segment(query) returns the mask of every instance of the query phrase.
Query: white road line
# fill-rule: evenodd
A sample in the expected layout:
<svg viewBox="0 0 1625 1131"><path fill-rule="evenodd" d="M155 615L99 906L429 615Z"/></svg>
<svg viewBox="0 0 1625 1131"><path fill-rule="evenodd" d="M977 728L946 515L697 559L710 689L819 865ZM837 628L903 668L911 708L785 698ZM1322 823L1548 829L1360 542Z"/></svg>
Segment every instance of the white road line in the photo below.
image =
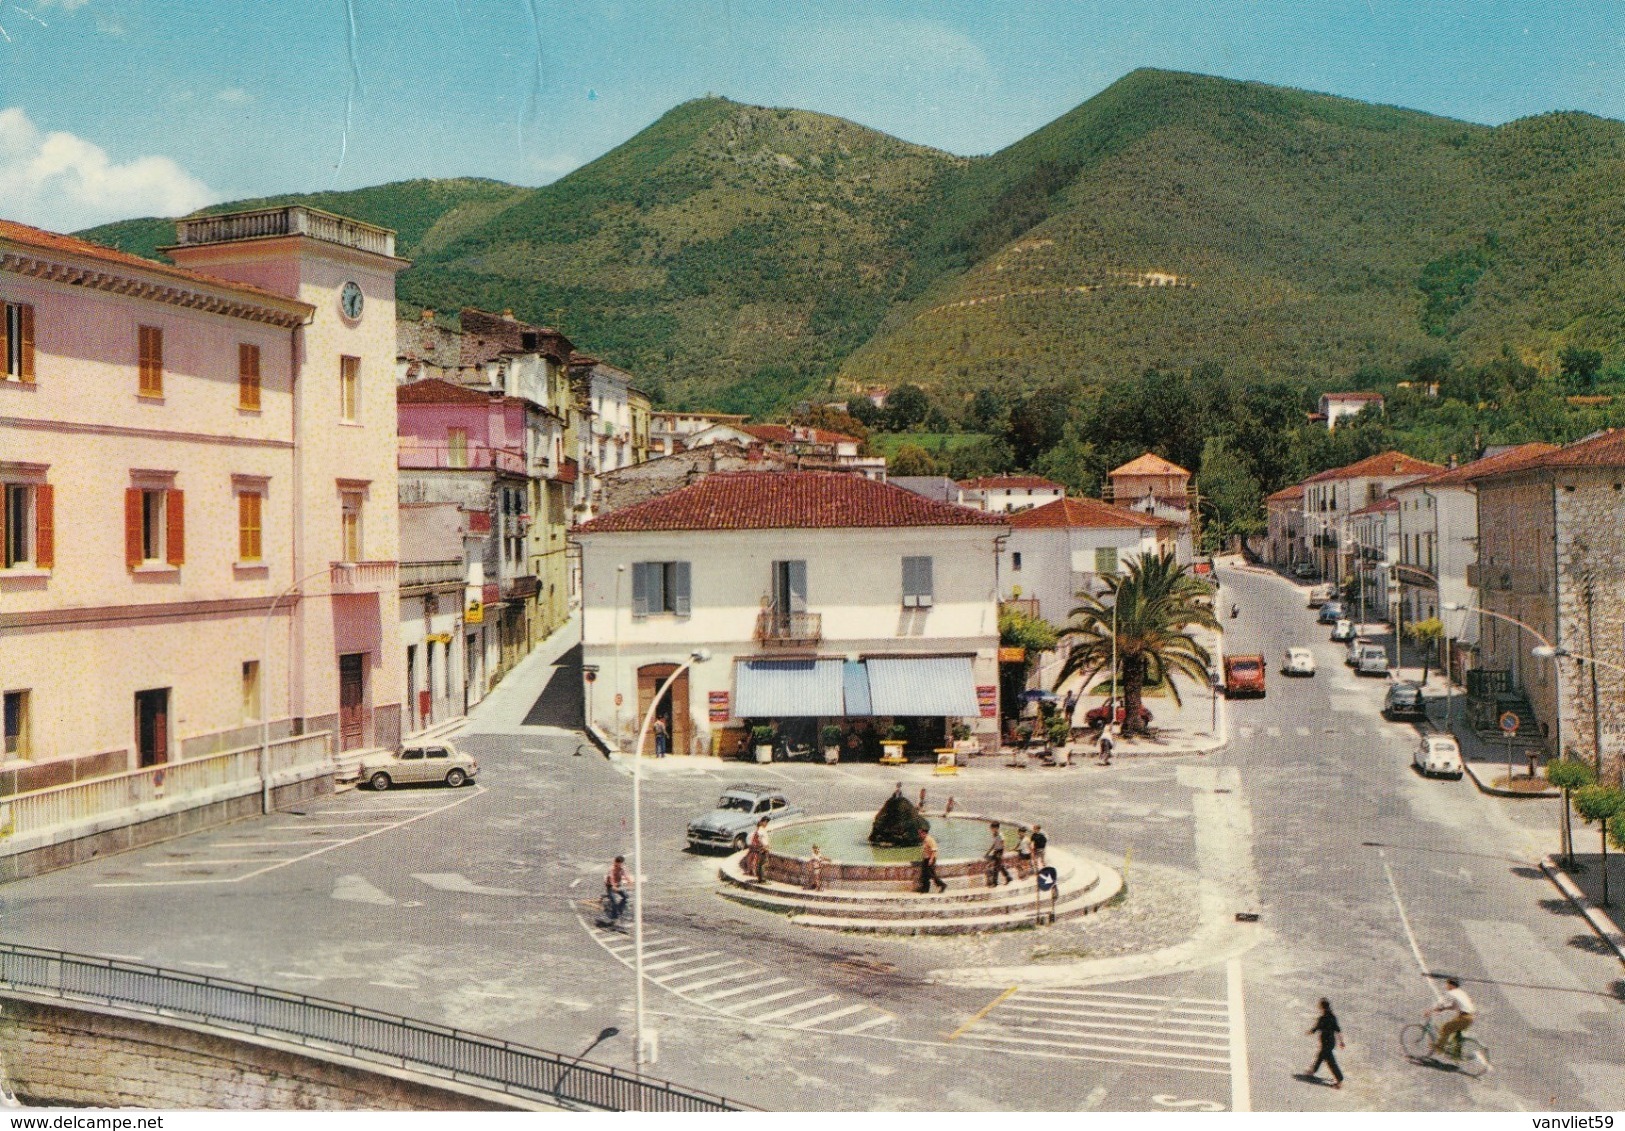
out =
<svg viewBox="0 0 1625 1131"><path fill-rule="evenodd" d="M687 996L694 990L743 978L759 976L760 970L752 967L741 973L736 973L687 984L667 986L672 992ZM722 969L729 965L743 965L739 960L714 968ZM677 977L685 977L688 975L684 974Z"/></svg>
<svg viewBox="0 0 1625 1131"><path fill-rule="evenodd" d="M288 978L307 980L325 980L324 976L311 975L302 973L282 971L273 972L274 976Z"/></svg>
<svg viewBox="0 0 1625 1131"><path fill-rule="evenodd" d="M645 972L653 970L665 969L690 963L704 961L718 956L718 952L707 952L687 957L672 959L663 962L653 963L645 962Z"/></svg>
<svg viewBox="0 0 1625 1131"><path fill-rule="evenodd" d="M1084 1022L1079 1022L1055 1028L1032 1024L1013 1026L1008 1023L996 1024L994 1030L1017 1036L1043 1035L1065 1037L1070 1036L1089 1040L1119 1042L1132 1048L1154 1045L1183 1049L1191 1049L1215 1054L1211 1059L1227 1059L1229 1050L1226 1041L1214 1042L1211 1035L1203 1035L1207 1040L1193 1039L1172 1033L1165 1034L1169 1039L1146 1036L1147 1032L1161 1032L1158 1028L1139 1026L1117 1026ZM1116 1030L1131 1035L1117 1036L1111 1030ZM1147 1053L1162 1054L1148 1048ZM1109 1030L1105 1032L1092 1031L1098 1029Z"/></svg>
<svg viewBox="0 0 1625 1131"><path fill-rule="evenodd" d="M376 986L389 988L416 989L419 987L415 984L410 984L379 981L372 981L367 984Z"/></svg>
<svg viewBox="0 0 1625 1131"><path fill-rule="evenodd" d="M190 962L186 962L185 965L205 969L229 969L228 965L223 963Z"/></svg>
<svg viewBox="0 0 1625 1131"><path fill-rule="evenodd" d="M1428 967L1423 957L1399 894L1396 882L1383 850L1379 848L1378 853L1393 896L1403 929L1417 964L1419 972L1433 997L1436 1004L1443 1000L1429 974Z"/></svg>
<svg viewBox="0 0 1625 1131"><path fill-rule="evenodd" d="M839 999L838 995L832 994L827 994L809 1001L763 1015L752 1016L745 1019L753 1023L763 1023L822 1006Z"/></svg>
<svg viewBox="0 0 1625 1131"><path fill-rule="evenodd" d="M1057 997L1065 1000L1092 999L1110 1003L1117 999L1123 999L1161 1003L1178 1003L1197 1006L1224 1007L1228 1004L1224 1000L1193 998L1164 995L1151 995L1139 993L1060 988L1056 989L1036 989L1023 991L1015 996L1019 999L1030 999L1042 997Z"/></svg>
<svg viewBox="0 0 1625 1131"><path fill-rule="evenodd" d="M376 820L355 820L317 823L301 821L296 824L290 824L278 826L270 826L268 831L275 832L294 832L306 829L347 828L350 827L378 827L380 822Z"/></svg>
<svg viewBox="0 0 1625 1131"><path fill-rule="evenodd" d="M773 978L763 982L758 982L720 992L693 997L693 1000L704 1003L708 1003L723 998L758 989L764 989L773 985L786 983L787 979L781 978Z"/></svg>
<svg viewBox="0 0 1625 1131"><path fill-rule="evenodd" d="M1230 1049L1231 1111L1236 1112L1250 1112L1250 1071L1248 1061L1245 1010L1240 960L1232 957L1227 964L1227 985L1230 1010Z"/></svg>
<svg viewBox="0 0 1625 1131"><path fill-rule="evenodd" d="M143 866L151 868L201 866L210 865L259 864L264 863L264 858L236 858L234 859L208 859L156 862L144 862Z"/></svg>
<svg viewBox="0 0 1625 1131"><path fill-rule="evenodd" d="M1295 727L1295 733L1300 737L1307 737L1309 734L1309 728L1302 726Z"/></svg>
<svg viewBox="0 0 1625 1131"><path fill-rule="evenodd" d="M838 1031L840 1035L854 1035L886 1023L893 1019L888 1013L858 1024Z"/></svg>
<svg viewBox="0 0 1625 1131"><path fill-rule="evenodd" d="M1248 725L1238 727L1238 732L1241 737L1248 738L1252 737L1255 732L1255 727Z"/></svg>
<svg viewBox="0 0 1625 1131"><path fill-rule="evenodd" d="M797 1027L810 1029L828 1022L863 1011L868 1007L863 1004L846 1006L833 1012L798 1023Z"/></svg>
<svg viewBox="0 0 1625 1131"><path fill-rule="evenodd" d="M648 968L647 959L688 952L691 948L684 946L669 947L662 950L651 949L647 944L644 949L645 969Z"/></svg>
<svg viewBox="0 0 1625 1131"><path fill-rule="evenodd" d="M975 1035L978 1040L1001 1044L1036 1045L1043 1047L1072 1049L1100 1053L1129 1053L1148 1058L1167 1067L1202 1068L1214 1072L1227 1072L1228 1069L1206 1067L1207 1065L1228 1065L1228 1058L1223 1056L1205 1056L1196 1054L1167 1052L1137 1047L1130 1043L1125 1046L1079 1042L1069 1042L984 1032Z"/></svg>
<svg viewBox="0 0 1625 1131"><path fill-rule="evenodd" d="M732 1004L728 1008L738 1015L744 1016L744 1010L751 1009L790 997L801 995L811 992L805 985L792 985L790 989ZM729 996L733 993L742 992L762 987L747 987L743 990L731 991L717 996Z"/></svg>
<svg viewBox="0 0 1625 1131"><path fill-rule="evenodd" d="M1070 1010L1099 1010L1132 1017L1145 1016L1162 1016L1170 1012L1183 1015L1190 1020L1212 1020L1221 1023L1228 1011L1206 1006L1188 1006L1171 1003L1149 1004L1092 999L1072 1000L1018 994L1010 1000L1010 1005L1029 1004L1036 1007L1064 1008Z"/></svg>
<svg viewBox="0 0 1625 1131"><path fill-rule="evenodd" d="M342 843L347 838L307 838L299 840L290 840L247 842L219 842L213 847L222 848L247 848L251 847L272 848L302 847L314 841L330 841L334 843Z"/></svg>
<svg viewBox="0 0 1625 1131"><path fill-rule="evenodd" d="M1281 737L1281 732L1280 727L1272 726L1267 728L1266 733L1268 737L1277 738Z"/></svg>
<svg viewBox="0 0 1625 1131"><path fill-rule="evenodd" d="M1224 1037L1229 1030L1226 1022L1187 1020L1172 1018L1161 1019L1140 1017L1125 1018L1127 1023L1121 1024L1093 1018L1080 1019L1075 1011L1006 1005L1016 1012L1036 1015L1053 1023L1075 1023L1108 1028L1144 1031L1148 1022L1158 1029L1173 1027L1191 1037Z"/></svg>

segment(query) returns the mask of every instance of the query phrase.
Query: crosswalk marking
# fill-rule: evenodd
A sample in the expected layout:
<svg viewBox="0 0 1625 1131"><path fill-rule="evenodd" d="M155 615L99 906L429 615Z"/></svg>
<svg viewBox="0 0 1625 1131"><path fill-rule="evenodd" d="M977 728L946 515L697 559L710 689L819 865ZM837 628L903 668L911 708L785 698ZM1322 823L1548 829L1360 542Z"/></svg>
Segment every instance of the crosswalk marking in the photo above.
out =
<svg viewBox="0 0 1625 1131"><path fill-rule="evenodd" d="M1251 737L1254 735L1256 728L1249 725L1238 726L1238 733L1243 737Z"/></svg>
<svg viewBox="0 0 1625 1131"><path fill-rule="evenodd" d="M1295 733L1300 737L1307 737L1310 733L1308 728L1304 726L1299 726L1295 728Z"/></svg>
<svg viewBox="0 0 1625 1131"><path fill-rule="evenodd" d="M1280 727L1272 726L1267 728L1266 733L1268 737L1276 738L1281 737L1281 732Z"/></svg>
<svg viewBox="0 0 1625 1131"><path fill-rule="evenodd" d="M1221 1075L1229 1075L1231 1018L1227 1001L1210 998L1149 994L1130 991L1067 988L1018 990L961 1029L962 1040L1024 1055L1106 1062Z"/></svg>
<svg viewBox="0 0 1625 1131"><path fill-rule="evenodd" d="M798 1030L857 1035L895 1022L895 1014L866 1003L848 1004L837 994L796 982L756 963L687 945L678 936L645 931L644 957L661 956L660 962L644 962L644 978L687 1002L740 1021ZM618 931L595 927L578 914L578 921L608 954L627 967L635 966L635 941Z"/></svg>

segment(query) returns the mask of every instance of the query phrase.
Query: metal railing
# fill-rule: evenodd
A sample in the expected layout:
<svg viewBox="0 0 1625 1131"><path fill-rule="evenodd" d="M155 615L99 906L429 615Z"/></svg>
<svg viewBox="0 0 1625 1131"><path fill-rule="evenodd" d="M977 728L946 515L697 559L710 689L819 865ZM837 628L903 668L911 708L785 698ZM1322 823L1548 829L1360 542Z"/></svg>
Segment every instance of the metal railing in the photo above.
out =
<svg viewBox="0 0 1625 1131"><path fill-rule="evenodd" d="M205 793L215 788L259 779L259 748L254 745L178 762L173 762L20 794L0 800L0 837L21 837L49 829L123 814L146 803ZM270 773L331 761L329 731L275 740L270 745Z"/></svg>
<svg viewBox="0 0 1625 1131"><path fill-rule="evenodd" d="M402 590L420 586L464 582L467 568L463 560L459 558L446 560L403 562L399 563L399 585Z"/></svg>
<svg viewBox="0 0 1625 1131"><path fill-rule="evenodd" d="M617 1111L702 1112L753 1110L725 1098L576 1058L365 1008L254 985L113 959L0 943L0 987L82 1003L88 1002L285 1040L313 1050L313 1055L330 1052L492 1087L506 1093Z"/></svg>
<svg viewBox="0 0 1625 1131"><path fill-rule="evenodd" d="M191 218L177 222L177 241L184 246L229 241L293 235L307 235L317 239L388 256L394 256L395 233L391 230L304 206L292 205L221 215Z"/></svg>
<svg viewBox="0 0 1625 1131"><path fill-rule="evenodd" d="M768 609L759 613L755 637L760 643L778 645L816 645L821 639L821 614L808 612L781 612Z"/></svg>
<svg viewBox="0 0 1625 1131"><path fill-rule="evenodd" d="M375 594L395 591L397 587L398 563L394 561L331 562L330 583L330 592L334 594Z"/></svg>

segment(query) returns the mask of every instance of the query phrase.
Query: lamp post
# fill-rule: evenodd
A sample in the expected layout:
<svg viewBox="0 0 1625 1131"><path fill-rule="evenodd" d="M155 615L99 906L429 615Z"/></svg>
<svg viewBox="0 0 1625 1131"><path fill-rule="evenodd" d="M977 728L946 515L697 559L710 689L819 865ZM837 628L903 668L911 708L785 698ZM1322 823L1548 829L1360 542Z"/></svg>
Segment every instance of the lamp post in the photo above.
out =
<svg viewBox="0 0 1625 1131"><path fill-rule="evenodd" d="M1510 623L1528 632L1540 642L1541 648L1534 651L1536 655L1548 655L1568 654L1557 649L1540 633L1525 623L1510 615L1458 602L1446 602L1441 607L1449 611L1470 611ZM1562 686L1560 665L1553 663L1556 695L1556 707L1553 720L1553 744L1558 756L1562 757Z"/></svg>
<svg viewBox="0 0 1625 1131"><path fill-rule="evenodd" d="M342 569L347 575L354 567L354 563L340 562L310 573L291 583L274 598L265 616L262 629L261 664L267 666L260 671L258 700L261 719L261 740L259 758L259 775L261 783L262 815L272 812L269 761L269 719L267 690L269 681L268 659L271 621L279 604L307 582L322 575L330 575L334 569ZM292 681L292 653L290 648L287 681L290 688Z"/></svg>
<svg viewBox="0 0 1625 1131"><path fill-rule="evenodd" d="M1571 658L1577 661L1592 664L1594 668L1601 666L1625 675L1625 667L1593 656L1574 652L1566 648L1543 644L1530 650L1532 655L1544 659ZM1594 754L1595 768L1600 776L1602 759L1600 727L1600 715L1594 703L1593 712L1594 744ZM1558 670L1558 665L1554 663L1554 671ZM1559 757L1563 755L1559 746Z"/></svg>
<svg viewBox="0 0 1625 1131"><path fill-rule="evenodd" d="M1122 738L1122 723L1117 721L1118 699L1120 692L1120 681L1118 647L1118 621L1117 616L1118 592L1115 586L1113 592L1112 619L1112 659L1111 692L1106 723L1108 735L1112 733L1114 728L1117 737Z"/></svg>
<svg viewBox="0 0 1625 1131"><path fill-rule="evenodd" d="M641 864L641 770L643 745L657 709L676 679L696 663L706 662L710 657L709 649L697 649L668 676L655 693L643 718L633 752L633 875L634 940L635 962L635 1063L639 1068L652 1061L646 1051L643 937L643 898L644 876Z"/></svg>

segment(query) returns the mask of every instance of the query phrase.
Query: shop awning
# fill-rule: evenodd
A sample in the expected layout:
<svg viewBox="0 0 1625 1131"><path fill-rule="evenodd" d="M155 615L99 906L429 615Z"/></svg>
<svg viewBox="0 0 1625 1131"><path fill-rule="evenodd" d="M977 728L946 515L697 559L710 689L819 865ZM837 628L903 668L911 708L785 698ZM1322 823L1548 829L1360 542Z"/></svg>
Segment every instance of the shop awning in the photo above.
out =
<svg viewBox="0 0 1625 1131"><path fill-rule="evenodd" d="M862 661L845 661L843 668L843 676L845 696L845 715L849 717L860 717L874 715L871 704L868 676L865 666Z"/></svg>
<svg viewBox="0 0 1625 1131"><path fill-rule="evenodd" d="M884 716L927 716L978 717L979 709L971 657L966 656L948 657L890 658L869 657L865 660L873 714Z"/></svg>
<svg viewBox="0 0 1625 1131"><path fill-rule="evenodd" d="M733 713L742 718L783 717L838 717L844 714L844 696L843 661L839 659L777 659L773 660L741 660L736 663L736 703Z"/></svg>

